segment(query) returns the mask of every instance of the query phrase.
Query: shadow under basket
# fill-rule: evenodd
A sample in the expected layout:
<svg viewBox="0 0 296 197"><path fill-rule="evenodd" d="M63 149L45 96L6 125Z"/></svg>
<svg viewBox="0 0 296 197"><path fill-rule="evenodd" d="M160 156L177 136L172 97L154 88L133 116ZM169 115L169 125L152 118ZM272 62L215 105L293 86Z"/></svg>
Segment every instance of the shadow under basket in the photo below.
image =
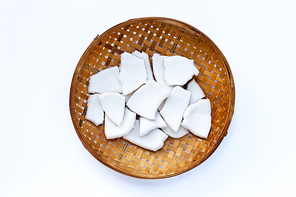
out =
<svg viewBox="0 0 296 197"><path fill-rule="evenodd" d="M96 37L83 54L75 70L72 81L70 93L70 113L76 132L84 146L95 158L108 167L123 174L137 178L152 179L166 178L178 175L188 171L199 165L207 159L216 149L226 135L234 112L235 92L233 77L230 68L226 59L217 46L203 33L190 25L180 21L172 19L159 17L149 17L129 20L113 27ZM168 56L179 55L194 60L195 65L200 72L194 79L204 91L206 97L210 100L212 109L211 114L212 118L211 129L207 139L202 139L190 133L179 139L168 138L161 149L156 152L146 150L121 138L109 140L104 136L104 125L96 126L85 118L87 107L87 102L89 95L88 90L89 80L90 76L99 72L104 69L119 65L120 61L120 54L127 52L131 53L136 50L147 53L150 57L155 53Z"/></svg>

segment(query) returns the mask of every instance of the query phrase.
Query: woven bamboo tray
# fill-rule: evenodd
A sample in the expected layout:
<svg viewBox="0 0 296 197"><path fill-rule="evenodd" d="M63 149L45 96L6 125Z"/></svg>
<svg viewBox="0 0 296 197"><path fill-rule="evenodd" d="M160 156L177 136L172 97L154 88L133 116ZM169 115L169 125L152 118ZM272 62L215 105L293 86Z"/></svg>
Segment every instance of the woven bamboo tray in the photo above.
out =
<svg viewBox="0 0 296 197"><path fill-rule="evenodd" d="M76 132L84 146L95 158L108 167L126 175L139 178L152 179L166 178L178 175L196 167L206 160L216 149L226 135L234 111L235 91L233 77L230 68L226 59L222 53L214 43L205 34L193 27L183 22L167 18L153 17L133 19L119 24L111 28L95 38L86 50L80 60L75 70L72 81L70 93L70 110L71 116ZM143 51L151 56L155 53L168 56L179 55L186 57L195 61L195 65L201 73L195 79L205 92L206 97L210 99L212 108L212 121L211 130L207 140L198 138L190 133L179 139L168 138L164 144L163 148L156 152L149 151L126 141L122 138L110 140L105 138L103 125L97 127L93 124L85 119L88 96L88 86L90 76L100 71L109 67L116 66L120 63L120 54L126 51L132 53L134 50Z"/></svg>

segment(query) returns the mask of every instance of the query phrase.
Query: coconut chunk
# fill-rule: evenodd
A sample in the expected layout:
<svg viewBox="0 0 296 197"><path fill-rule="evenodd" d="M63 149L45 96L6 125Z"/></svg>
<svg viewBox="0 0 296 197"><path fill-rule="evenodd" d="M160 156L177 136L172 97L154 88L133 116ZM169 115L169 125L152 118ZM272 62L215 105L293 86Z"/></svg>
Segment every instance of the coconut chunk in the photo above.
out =
<svg viewBox="0 0 296 197"><path fill-rule="evenodd" d="M190 132L182 126L181 125L176 133L169 128L171 127L166 127L162 129L166 134L173 138L180 138L184 136L188 133Z"/></svg>
<svg viewBox="0 0 296 197"><path fill-rule="evenodd" d="M132 54L141 59L144 60L147 73L147 78L148 82L150 80L154 80L152 71L150 62L148 54L146 54L146 53L142 51L142 53L141 53L138 51L134 51Z"/></svg>
<svg viewBox="0 0 296 197"><path fill-rule="evenodd" d="M141 147L152 151L156 151L163 147L164 143L168 136L164 132L159 129L157 129L150 131L147 135L140 137L139 135L140 125L139 120L136 120L135 123L134 128L128 134L123 137L125 139L132 143L133 143Z"/></svg>
<svg viewBox="0 0 296 197"><path fill-rule="evenodd" d="M158 112L159 110L160 112L163 107L166 101L166 98L160 105L158 108Z"/></svg>
<svg viewBox="0 0 296 197"><path fill-rule="evenodd" d="M90 121L94 123L97 126L103 123L104 119L104 113L99 100L99 94L93 94L95 95L90 95L88 99L86 115L85 118Z"/></svg>
<svg viewBox="0 0 296 197"><path fill-rule="evenodd" d="M136 119L136 114L128 109L126 107L125 109L124 118L121 125L119 126L117 126L105 113L105 135L107 139L112 139L122 137L126 135L134 128L134 124Z"/></svg>
<svg viewBox="0 0 296 197"><path fill-rule="evenodd" d="M134 92L132 92L130 93L126 95L125 96L125 102L127 102L130 98Z"/></svg>
<svg viewBox="0 0 296 197"><path fill-rule="evenodd" d="M99 96L99 98L100 102L103 109L109 118L118 126L121 124L123 119L125 106L125 98L122 94L116 93L104 93Z"/></svg>
<svg viewBox="0 0 296 197"><path fill-rule="evenodd" d="M154 120L150 120L146 118L142 117L140 117L140 130L139 135L142 136L143 136L147 134L152 130L156 129L157 128L162 128L167 127L166 123L165 122L159 114L160 113L156 112L156 119Z"/></svg>
<svg viewBox="0 0 296 197"><path fill-rule="evenodd" d="M156 80L160 85L162 88L170 90L175 86L168 86L164 78L164 59L168 57L169 56L160 56L160 55L155 53L152 58L153 66L153 70L154 76Z"/></svg>
<svg viewBox="0 0 296 197"><path fill-rule="evenodd" d="M130 98L127 103L127 106L133 111L143 117L147 118L151 120L155 120L156 113L157 109L160 105L164 99L165 99L169 96L170 92L170 91L163 89L158 83L153 80L150 80L144 85L139 88Z"/></svg>
<svg viewBox="0 0 296 197"><path fill-rule="evenodd" d="M177 86L172 89L172 91L170 95L167 99L160 113L163 118L167 124L175 133L179 130L180 124L182 120L183 114L185 111L189 103L191 93L188 91L184 89L179 86Z"/></svg>
<svg viewBox="0 0 296 197"><path fill-rule="evenodd" d="M200 99L195 103L190 105L186 110L183 116L184 118L182 122L182 126L187 129L195 135L200 137L203 138L207 138L210 131L211 125L211 105L209 99Z"/></svg>
<svg viewBox="0 0 296 197"><path fill-rule="evenodd" d="M119 76L119 80L121 84L122 88L122 92L124 96L132 92L137 89L143 84L147 82L147 74L145 65L144 60L140 59L137 57L129 53L125 52L121 54L121 68Z"/></svg>
<svg viewBox="0 0 296 197"><path fill-rule="evenodd" d="M109 68L108 68L101 71L91 76L90 77L88 89L89 94L90 93L96 93L115 92L121 92L121 85L118 78L119 76L119 70L117 66Z"/></svg>
<svg viewBox="0 0 296 197"><path fill-rule="evenodd" d="M171 56L169 57L164 59L165 74L164 74L167 85L179 85L181 86L185 84L195 75L197 76L199 73L198 69L194 66L194 61L184 57L178 56Z"/></svg>
<svg viewBox="0 0 296 197"><path fill-rule="evenodd" d="M194 103L198 101L200 99L204 97L205 97L205 95L203 91L196 81L194 79L190 81L187 86L187 90L191 92L191 97L189 103L189 105Z"/></svg>

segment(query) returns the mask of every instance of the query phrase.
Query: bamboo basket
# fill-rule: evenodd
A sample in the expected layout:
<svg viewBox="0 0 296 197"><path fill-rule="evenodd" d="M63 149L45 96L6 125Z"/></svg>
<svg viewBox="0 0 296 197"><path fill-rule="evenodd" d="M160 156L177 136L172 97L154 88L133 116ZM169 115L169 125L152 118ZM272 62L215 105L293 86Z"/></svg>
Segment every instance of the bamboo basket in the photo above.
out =
<svg viewBox="0 0 296 197"><path fill-rule="evenodd" d="M235 92L234 81L230 68L226 59L222 53L214 43L203 33L190 25L180 21L168 18L154 17L148 17L129 20L114 26L95 38L83 54L75 70L72 81L70 93L70 113L76 132L85 148L98 160L108 167L116 171L129 176L146 179L157 179L175 176L191 170L206 160L217 148L226 135L234 112ZM211 130L207 139L201 139L189 133L185 136L179 139L168 138L165 142L163 148L156 152L146 150L131 143L122 138L110 140L106 139L104 133L104 125L96 126L84 118L87 110L88 90L88 85L90 76L106 68L116 66L120 63L120 54L126 51L131 53L136 50L146 52L150 57L155 53L168 56L179 55L186 57L193 60L200 74L194 78L204 91L206 97L210 99L212 109L211 113L212 117Z"/></svg>

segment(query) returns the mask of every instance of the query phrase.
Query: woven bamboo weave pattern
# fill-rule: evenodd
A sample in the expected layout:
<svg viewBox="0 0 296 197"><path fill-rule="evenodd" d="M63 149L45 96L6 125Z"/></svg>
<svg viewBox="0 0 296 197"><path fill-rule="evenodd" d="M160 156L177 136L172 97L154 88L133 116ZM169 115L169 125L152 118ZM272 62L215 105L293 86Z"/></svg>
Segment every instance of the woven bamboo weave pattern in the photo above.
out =
<svg viewBox="0 0 296 197"><path fill-rule="evenodd" d="M204 34L190 25L176 20L156 17L129 20L113 27L94 39L81 58L76 68L72 81L70 95L70 111L73 123L77 134L85 147L92 155L106 166L124 174L134 177L152 179L171 177L185 172L197 166L207 159L215 150L226 135L234 110L234 105L235 91L232 73L226 59L216 45ZM179 139L168 138L165 143L162 149L156 152L149 151L126 141L122 138L110 140L106 139L104 133L104 125L96 126L85 119L87 105L87 101L89 96L88 89L89 80L90 76L104 69L111 67L120 65L120 54L126 51L131 53L136 50L146 52L150 57L155 53L168 56L179 55L186 57L193 60L200 74L194 78L204 91L206 96L211 101L212 113L212 123L210 133L207 140L196 137L190 133Z"/></svg>

